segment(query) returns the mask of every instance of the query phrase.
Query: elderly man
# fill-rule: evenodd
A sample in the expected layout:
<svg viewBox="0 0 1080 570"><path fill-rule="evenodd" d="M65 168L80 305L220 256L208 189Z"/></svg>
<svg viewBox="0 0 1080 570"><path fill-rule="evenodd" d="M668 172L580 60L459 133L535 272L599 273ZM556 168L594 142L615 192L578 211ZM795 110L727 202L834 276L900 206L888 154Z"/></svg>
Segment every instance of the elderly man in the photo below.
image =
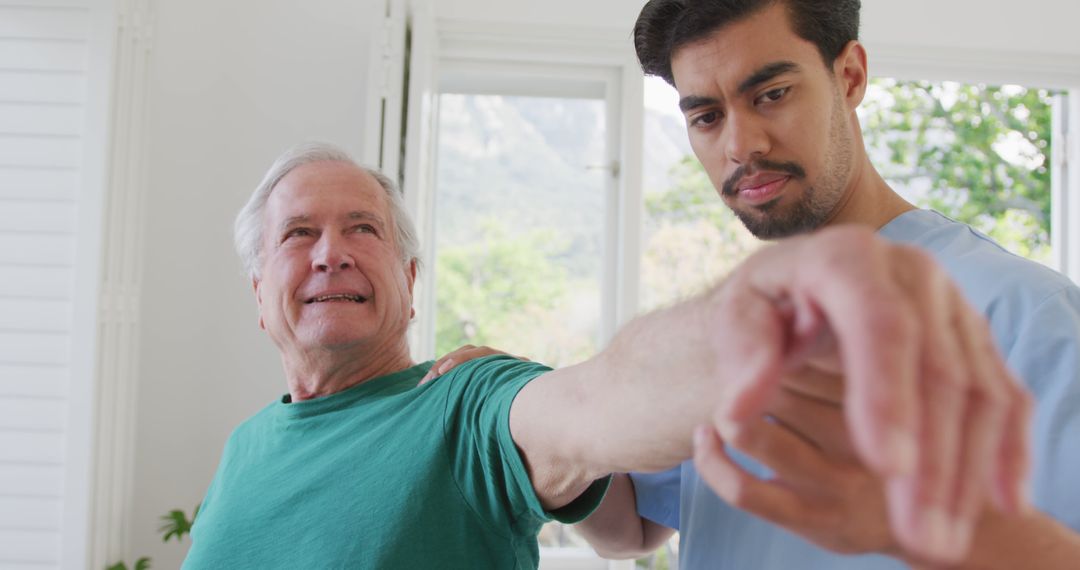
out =
<svg viewBox="0 0 1080 570"><path fill-rule="evenodd" d="M899 536L890 535L880 495L908 485L898 479L882 488L852 458L842 416L840 390L820 381L814 390L793 391L772 413L773 421L706 437L694 462L666 473L617 477L602 508L582 529L607 555L636 555L653 548L679 529L681 568L797 567L801 569L889 569L923 561L920 555L954 544L974 544L966 557L952 560L964 568L1080 568L1080 290L1067 279L1042 266L1007 253L985 235L934 212L916 209L893 191L872 165L864 147L856 110L868 86L867 55L858 39L860 0L651 0L643 7L633 32L642 69L676 86L692 147L720 196L754 235L771 240L840 224L858 224L895 242L911 244L930 251L960 285L964 294L990 321L995 342L1035 395L1034 510L996 509L973 494L961 494L956 501L936 501L956 487L924 485L915 504L926 528L939 528L922 545L894 523ZM941 397L922 419L924 437L939 439L938 457L926 456L919 470L952 472L954 485L973 486L971 456L952 448L964 440L943 436L939 426L961 420L972 430L998 421L984 408L964 402L948 385L965 381L940 373ZM760 462L728 457L718 435Z"/></svg>
<svg viewBox="0 0 1080 570"><path fill-rule="evenodd" d="M806 358L838 360L847 378L851 425L863 435L859 455L885 477L910 477L916 460L932 446L915 438L917 418L936 388L919 364L933 358L945 373L979 370L979 383L965 392L1013 418L1006 429L978 434L974 448L1014 448L1016 457L1026 458L1027 448L1009 434L1022 432L1024 398L999 362L979 321L928 257L908 248L890 245L862 229L839 229L769 248L746 263L726 282L699 298L635 320L596 358L560 371L504 357L475 359L454 369L447 380L417 386L431 365L411 362L406 339L418 262L413 227L392 184L385 177L357 166L344 153L325 145L303 145L277 160L237 219L237 247L252 276L261 325L280 350L289 392L240 425L230 438L195 525L185 568L532 568L539 563L535 535L546 520L580 521L600 502L611 472L668 468L690 456L692 431L703 423L723 424L756 414L788 370L799 370ZM1024 478L992 452L980 456L978 475L1000 477L1007 496L1019 496ZM941 426L944 437L956 436L960 423ZM966 344L940 342L945 334Z"/></svg>

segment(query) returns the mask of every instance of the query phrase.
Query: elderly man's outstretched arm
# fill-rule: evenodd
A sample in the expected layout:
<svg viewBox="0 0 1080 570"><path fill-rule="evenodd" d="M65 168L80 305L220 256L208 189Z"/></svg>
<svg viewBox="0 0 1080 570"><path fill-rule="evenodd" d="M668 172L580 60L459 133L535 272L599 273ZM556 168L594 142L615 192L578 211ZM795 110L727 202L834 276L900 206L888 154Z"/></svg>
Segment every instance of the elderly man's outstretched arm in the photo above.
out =
<svg viewBox="0 0 1080 570"><path fill-rule="evenodd" d="M858 456L887 481L890 521L902 545L931 559L953 561L966 553L973 521L988 492L1005 510L1023 509L1029 457L1026 435L1031 400L1007 371L992 342L985 322L967 305L950 281L927 255L909 247L890 244L864 229L837 228L786 241L761 251L739 267L726 281L697 298L634 320L619 333L609 347L588 362L549 373L524 387L510 410L510 428L541 501L550 510L570 503L595 479L613 472L661 470L691 457L694 429L709 423L722 435L760 416L785 371L799 365L808 354L836 360L846 378L846 416Z"/></svg>

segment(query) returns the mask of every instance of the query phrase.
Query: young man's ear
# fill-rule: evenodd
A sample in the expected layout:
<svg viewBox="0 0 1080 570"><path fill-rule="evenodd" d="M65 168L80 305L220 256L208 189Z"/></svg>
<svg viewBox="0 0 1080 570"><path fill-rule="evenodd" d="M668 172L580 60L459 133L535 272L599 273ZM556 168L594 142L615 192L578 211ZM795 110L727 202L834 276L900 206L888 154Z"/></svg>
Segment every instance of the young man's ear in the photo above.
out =
<svg viewBox="0 0 1080 570"><path fill-rule="evenodd" d="M867 88L868 78L868 72L867 55L864 47L860 42L852 40L845 47L833 64L833 72L845 101L850 110L854 111L863 100Z"/></svg>
<svg viewBox="0 0 1080 570"><path fill-rule="evenodd" d="M256 297L258 313L259 317L258 322L261 329L265 330L265 325L262 317L261 310L261 297L260 282L258 278L252 277L252 287Z"/></svg>

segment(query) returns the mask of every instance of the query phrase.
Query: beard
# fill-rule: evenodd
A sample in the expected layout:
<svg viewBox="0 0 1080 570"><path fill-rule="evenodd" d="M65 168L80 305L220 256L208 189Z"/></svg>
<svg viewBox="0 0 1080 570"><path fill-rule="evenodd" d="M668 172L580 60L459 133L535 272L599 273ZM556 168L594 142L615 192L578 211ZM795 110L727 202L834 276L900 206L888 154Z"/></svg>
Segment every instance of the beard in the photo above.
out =
<svg viewBox="0 0 1080 570"><path fill-rule="evenodd" d="M806 171L800 164L793 162L775 162L764 159L755 160L739 168L726 180L721 189L721 196L728 200L728 205L751 234L760 239L767 240L779 239L813 231L823 226L834 214L837 206L841 203L853 162L853 139L844 111L843 103L838 91L834 100L830 125L830 131L822 175L815 185L805 185ZM781 172L791 175L791 183L804 184L803 195L793 204L783 205L780 199L753 207L739 208L733 205L737 190L736 186L743 177L760 171Z"/></svg>

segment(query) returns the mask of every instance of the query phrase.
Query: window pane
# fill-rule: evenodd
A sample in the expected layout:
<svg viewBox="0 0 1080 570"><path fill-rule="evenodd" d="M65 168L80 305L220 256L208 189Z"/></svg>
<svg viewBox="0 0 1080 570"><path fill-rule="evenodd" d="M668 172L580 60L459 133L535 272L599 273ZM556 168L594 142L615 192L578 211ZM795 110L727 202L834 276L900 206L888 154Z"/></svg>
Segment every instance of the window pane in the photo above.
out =
<svg viewBox="0 0 1080 570"><path fill-rule="evenodd" d="M1051 142L1054 91L1011 85L1001 87L943 82L907 81L880 79L872 81L859 112L870 158L891 186L907 199L921 207L932 208L983 231L1012 252L1045 263L1050 260Z"/></svg>
<svg viewBox="0 0 1080 570"><path fill-rule="evenodd" d="M436 344L440 354L464 344L490 345L557 367L586 359L596 351L599 331L604 220L604 173L588 168L605 162L605 103L596 100L445 94L440 97L436 194L437 301Z"/></svg>
<svg viewBox="0 0 1080 570"><path fill-rule="evenodd" d="M594 167L605 163L606 149L605 103L601 100L446 94L440 95L436 191L436 350L441 355L464 344L488 345L556 367L578 363L596 353L600 327L606 171ZM541 547L578 547L587 545L568 525L547 524L540 535Z"/></svg>
<svg viewBox="0 0 1080 570"><path fill-rule="evenodd" d="M723 203L690 148L684 120L678 109L678 96L674 89L659 78L647 76L645 85L644 158L643 170L645 211L643 220L640 304L641 310L649 310L691 296L717 281L762 243L752 236Z"/></svg>

